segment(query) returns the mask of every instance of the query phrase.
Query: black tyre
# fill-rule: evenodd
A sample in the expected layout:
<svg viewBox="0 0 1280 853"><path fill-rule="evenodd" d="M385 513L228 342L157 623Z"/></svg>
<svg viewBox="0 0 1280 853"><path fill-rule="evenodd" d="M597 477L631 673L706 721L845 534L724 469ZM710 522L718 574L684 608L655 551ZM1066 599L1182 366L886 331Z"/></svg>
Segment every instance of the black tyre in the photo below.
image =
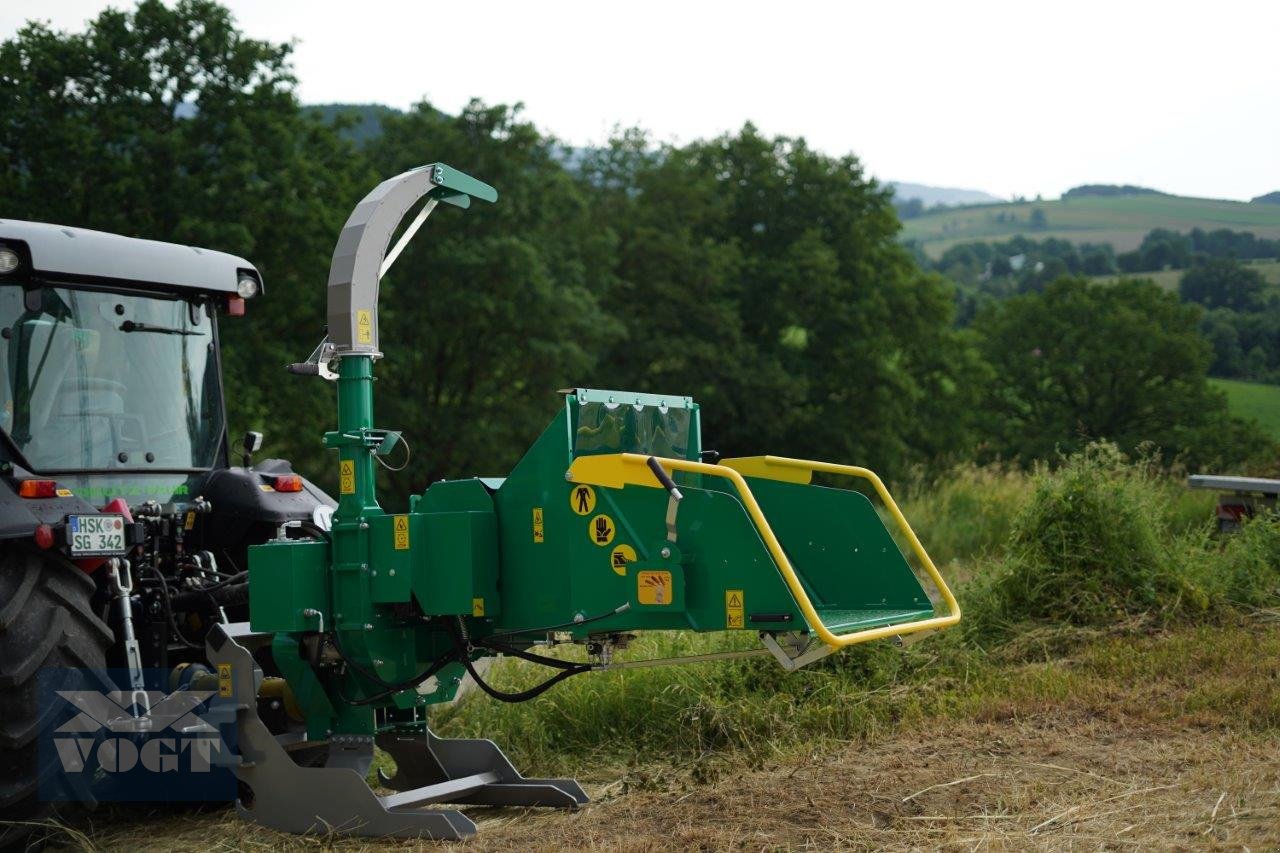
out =
<svg viewBox="0 0 1280 853"><path fill-rule="evenodd" d="M105 670L105 652L114 639L112 630L92 612L90 600L95 588L93 581L74 565L55 555L43 553L22 543L0 543L0 823L0 850L19 848L28 843L38 844L44 833L30 825L55 817L53 804L40 800L40 776L57 771L55 767L38 765L38 737L41 731L58 722L54 713L40 714L36 679L44 667Z"/></svg>

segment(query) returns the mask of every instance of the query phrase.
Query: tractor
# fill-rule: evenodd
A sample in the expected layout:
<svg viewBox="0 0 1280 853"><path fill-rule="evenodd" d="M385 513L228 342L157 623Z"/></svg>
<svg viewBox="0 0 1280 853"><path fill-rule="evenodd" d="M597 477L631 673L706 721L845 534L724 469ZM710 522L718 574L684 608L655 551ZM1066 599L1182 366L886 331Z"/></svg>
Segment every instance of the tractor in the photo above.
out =
<svg viewBox="0 0 1280 853"><path fill-rule="evenodd" d="M205 663L205 640L211 625L247 619L247 550L289 526L290 536L322 536L335 502L281 459L252 460L264 437L252 431L234 448L228 436L217 323L224 316L232 323L264 289L258 270L243 258L212 251L42 223L0 220L0 581L0 821L31 822L48 814L51 798L40 796L41 784L57 784L55 767L38 760L37 738L43 728L36 687L40 673L61 668L125 672L126 690L173 689L148 674L195 672Z"/></svg>

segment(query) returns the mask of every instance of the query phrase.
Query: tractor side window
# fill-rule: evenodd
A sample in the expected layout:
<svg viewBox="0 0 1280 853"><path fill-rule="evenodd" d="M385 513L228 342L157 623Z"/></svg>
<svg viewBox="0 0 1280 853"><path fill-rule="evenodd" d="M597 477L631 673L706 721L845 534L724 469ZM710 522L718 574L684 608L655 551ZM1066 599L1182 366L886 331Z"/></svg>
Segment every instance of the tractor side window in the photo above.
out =
<svg viewBox="0 0 1280 853"><path fill-rule="evenodd" d="M123 469L133 470L194 469L213 467L224 427L211 320L184 300L63 288L43 288L38 309L29 308L19 288L0 288L0 359L5 367L0 389L0 423L31 465L40 471Z"/></svg>

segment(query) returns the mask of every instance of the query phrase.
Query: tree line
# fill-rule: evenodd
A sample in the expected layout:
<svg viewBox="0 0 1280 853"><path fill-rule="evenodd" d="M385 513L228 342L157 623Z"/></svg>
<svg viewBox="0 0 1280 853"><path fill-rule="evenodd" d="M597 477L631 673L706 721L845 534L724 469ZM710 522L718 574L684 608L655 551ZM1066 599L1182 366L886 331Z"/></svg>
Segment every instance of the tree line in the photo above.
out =
<svg viewBox="0 0 1280 853"><path fill-rule="evenodd" d="M251 258L263 272L267 292L240 318L222 322L231 429L262 428L271 450L326 484L331 463L318 439L333 421L333 389L319 380L287 376L282 365L305 357L323 335L326 270L338 230L353 206L378 180L430 161L445 161L496 186L498 205L436 216L383 282L380 317L386 358L378 367L378 423L403 430L416 449L406 470L387 475L394 501L438 478L508 471L560 404L556 389L584 385L692 395L702 403L706 445L735 456L766 452L854 461L899 478L915 468L977 457L1045 458L1103 436L1130 447L1150 442L1195 464L1246 464L1269 453L1264 437L1231 417L1205 379L1214 351L1199 331L1199 312L1146 282L1105 289L1074 277L1069 263L1042 287L988 303L958 324L955 285L899 242L891 192L868 175L857 158L816 152L800 137L768 136L748 123L736 132L683 145L655 145L641 129L619 130L607 145L573 156L511 106L473 102L454 115L424 103L382 117L380 131L357 148L343 133L355 117L309 115L298 102L288 47L241 34L228 11L210 0L144 1L131 10L105 10L78 34L30 24L0 47L0 191L5 215L212 247Z"/></svg>

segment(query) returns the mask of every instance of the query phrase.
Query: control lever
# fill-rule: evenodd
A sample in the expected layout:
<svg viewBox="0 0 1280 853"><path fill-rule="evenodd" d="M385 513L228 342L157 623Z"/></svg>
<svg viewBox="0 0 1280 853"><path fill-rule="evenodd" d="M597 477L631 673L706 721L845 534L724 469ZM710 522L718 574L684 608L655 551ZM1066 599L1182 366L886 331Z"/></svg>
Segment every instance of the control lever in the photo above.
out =
<svg viewBox="0 0 1280 853"><path fill-rule="evenodd" d="M677 516L679 504L684 496L675 482L668 474L656 457L651 456L647 458L646 463L660 483L668 492L669 498L665 522L667 530L667 540L674 544L677 540Z"/></svg>
<svg viewBox="0 0 1280 853"><path fill-rule="evenodd" d="M286 368L289 373L297 375L306 375L317 376L332 381L337 379L338 375L328 367L337 350L327 335L305 362L288 364Z"/></svg>
<svg viewBox="0 0 1280 853"><path fill-rule="evenodd" d="M683 496L674 480L669 476L656 457L650 456L646 461L648 466L662 485L668 492L673 500L677 502L682 500Z"/></svg>

